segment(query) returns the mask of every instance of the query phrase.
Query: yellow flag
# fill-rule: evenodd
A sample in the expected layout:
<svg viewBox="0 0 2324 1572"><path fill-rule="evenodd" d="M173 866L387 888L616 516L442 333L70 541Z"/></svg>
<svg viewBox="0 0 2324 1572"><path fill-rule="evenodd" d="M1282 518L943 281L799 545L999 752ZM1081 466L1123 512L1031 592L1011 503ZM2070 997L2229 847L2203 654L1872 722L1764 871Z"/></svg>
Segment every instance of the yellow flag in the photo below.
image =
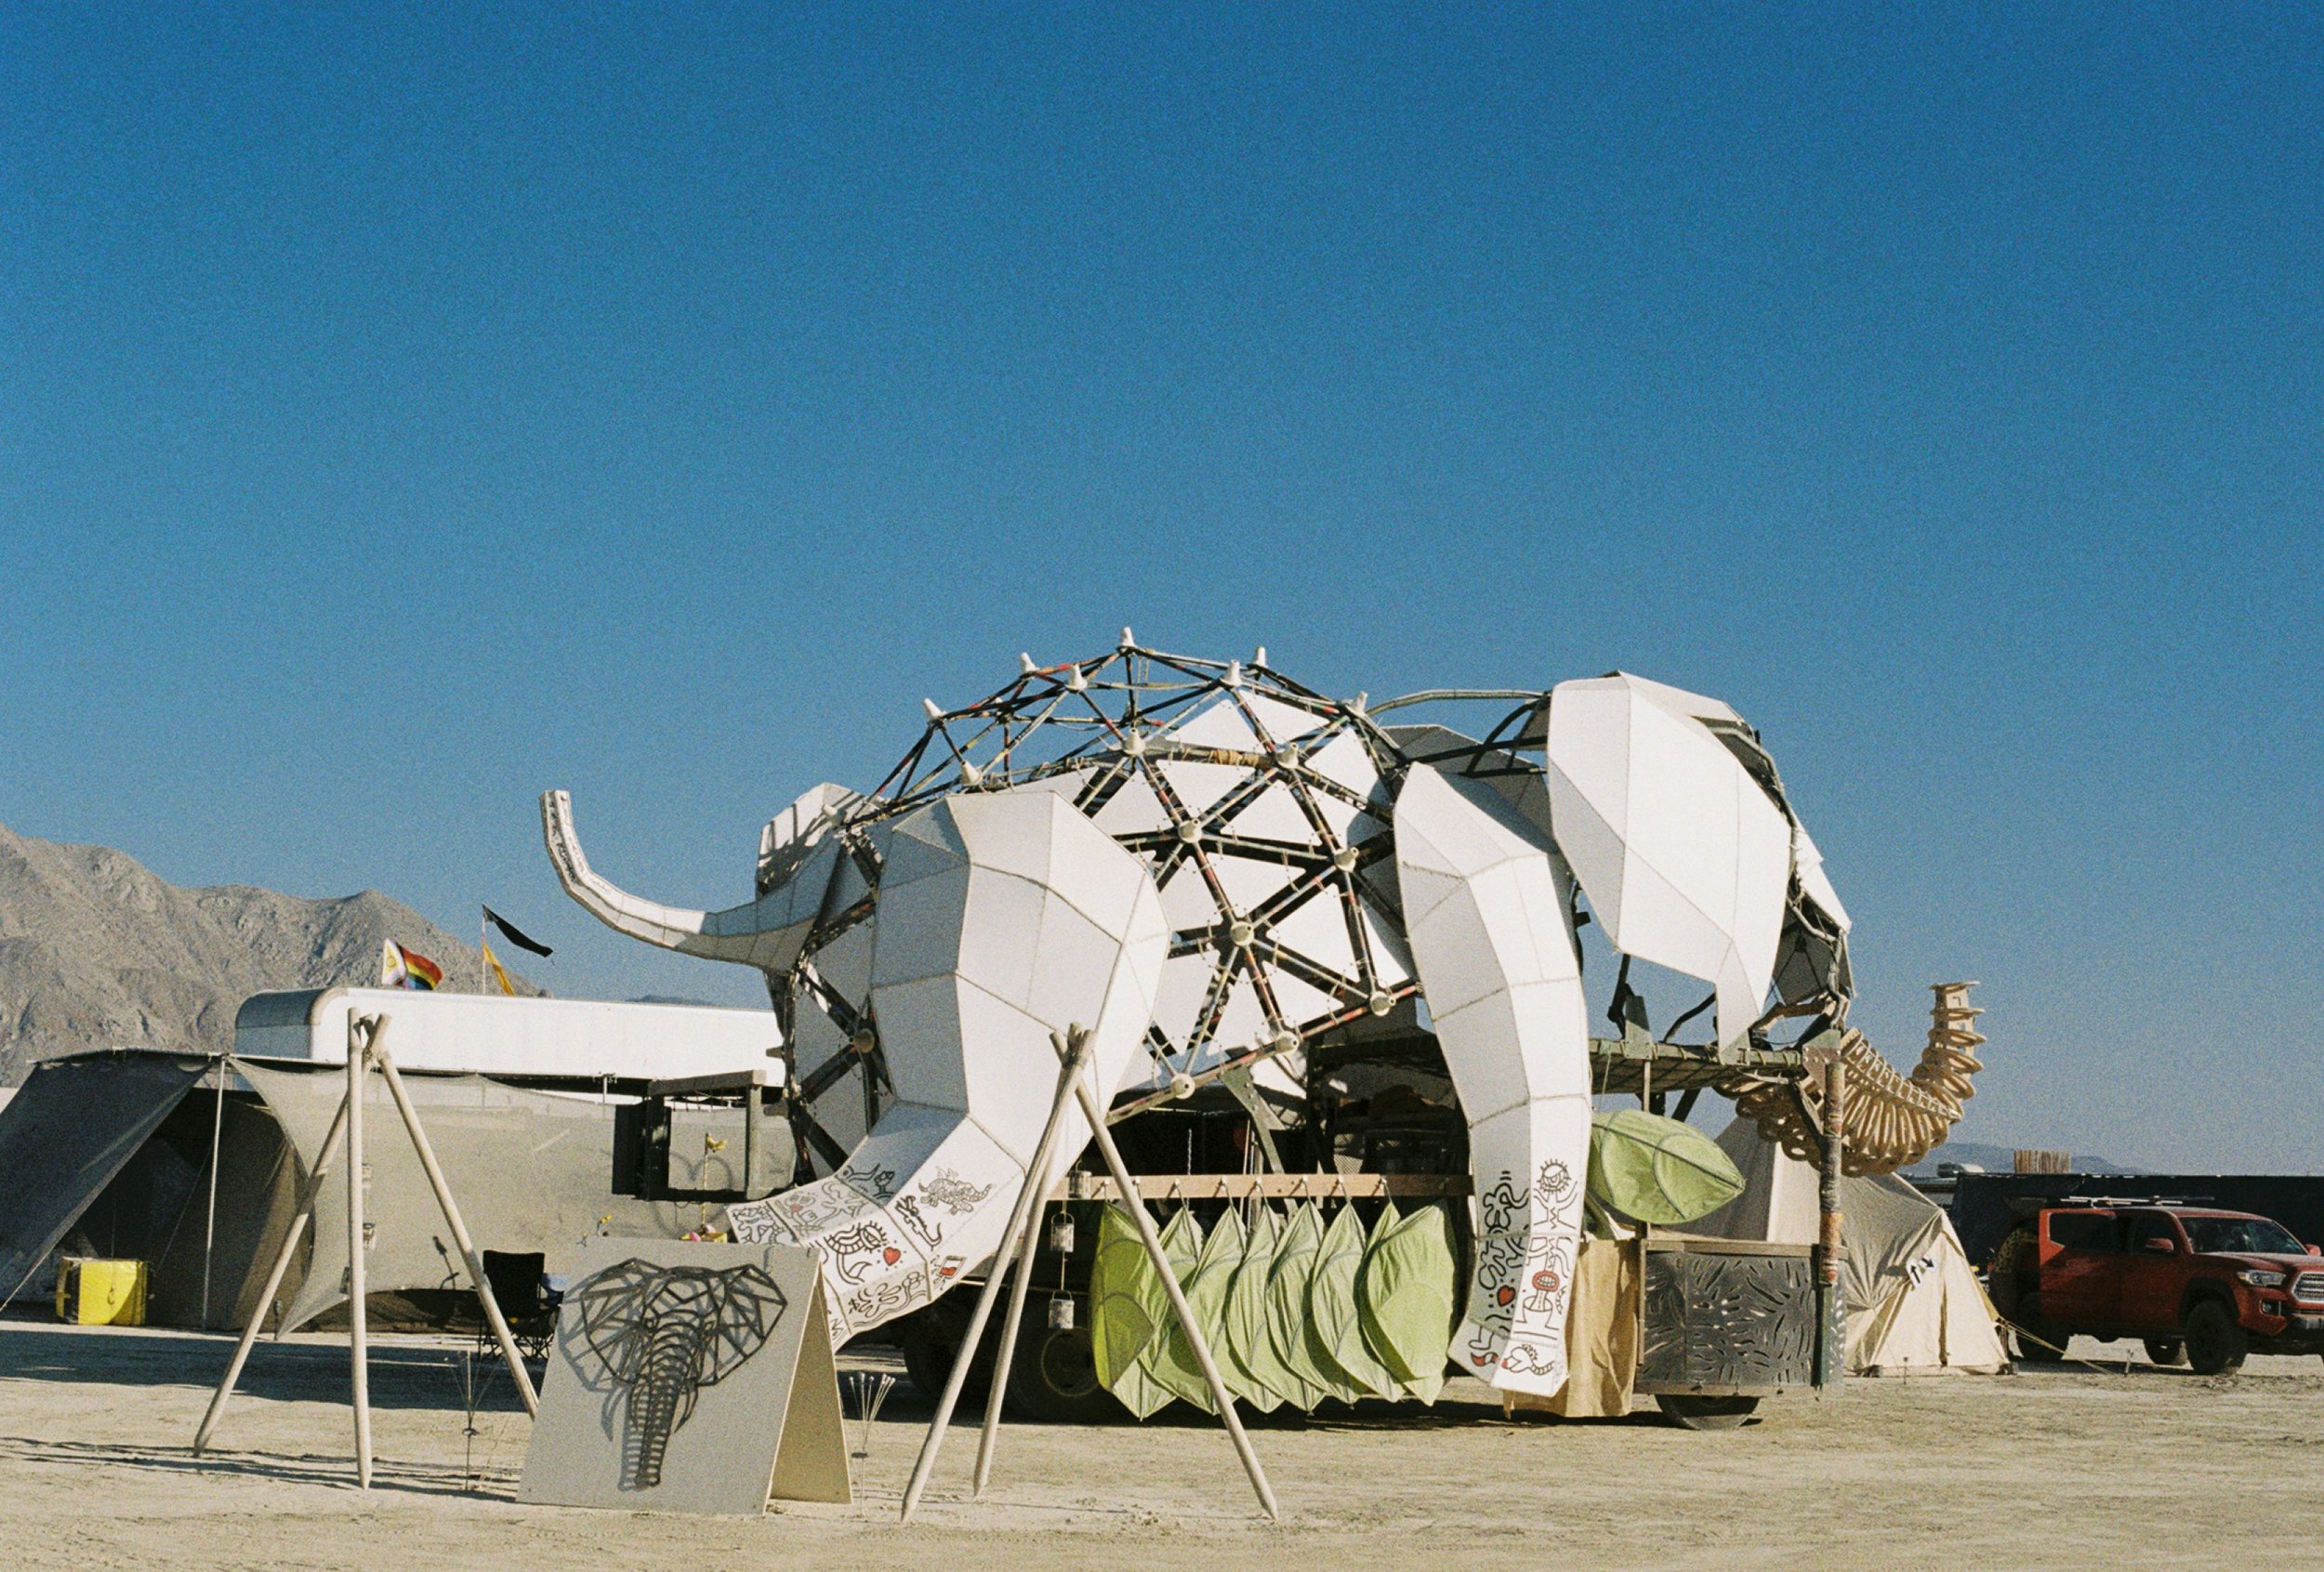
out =
<svg viewBox="0 0 2324 1572"><path fill-rule="evenodd" d="M498 959L490 949L489 943L482 946L482 955L490 972L504 995L515 997L516 991L508 975Z"/></svg>

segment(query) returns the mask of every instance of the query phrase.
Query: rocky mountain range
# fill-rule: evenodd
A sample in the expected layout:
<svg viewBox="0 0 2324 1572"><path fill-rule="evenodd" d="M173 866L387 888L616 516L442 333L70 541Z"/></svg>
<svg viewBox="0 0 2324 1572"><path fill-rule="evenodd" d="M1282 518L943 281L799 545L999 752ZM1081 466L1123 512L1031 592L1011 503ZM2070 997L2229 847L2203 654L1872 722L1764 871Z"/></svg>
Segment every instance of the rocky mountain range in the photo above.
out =
<svg viewBox="0 0 2324 1572"><path fill-rule="evenodd" d="M475 991L479 952L387 895L371 891L339 898L304 899L253 886L176 887L117 850L42 840L0 828L0 1087L20 1083L35 1059L94 1048L133 1046L220 1050L231 1047L233 1018L243 999L257 991L377 982L382 941L391 939L443 966L448 990ZM540 991L511 972L521 993Z"/></svg>

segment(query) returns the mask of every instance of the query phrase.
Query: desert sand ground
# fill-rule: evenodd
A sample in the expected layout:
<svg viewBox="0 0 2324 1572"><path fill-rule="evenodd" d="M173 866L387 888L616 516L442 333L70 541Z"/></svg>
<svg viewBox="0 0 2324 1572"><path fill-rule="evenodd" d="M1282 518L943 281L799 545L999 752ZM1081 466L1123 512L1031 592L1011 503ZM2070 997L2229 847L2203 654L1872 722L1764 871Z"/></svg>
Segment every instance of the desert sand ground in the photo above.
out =
<svg viewBox="0 0 2324 1572"><path fill-rule="evenodd" d="M899 1530L895 1510L930 1409L903 1383L874 1428L854 1508L793 1507L754 1521L520 1507L511 1501L529 1428L501 1377L469 1435L458 1343L384 1339L373 1364L378 1478L367 1498L353 1491L344 1341L305 1336L261 1345L212 1455L195 1460L187 1444L230 1349L225 1340L161 1332L68 1328L15 1319L0 1324L0 1562L11 1567L738 1567L967 1568L1318 1566L2144 1567L2228 1565L2324 1565L2324 1363L2255 1359L2239 1377L2208 1380L2177 1371L2067 1368L2003 1378L1853 1381L1837 1403L1793 1396L1763 1407L1763 1420L1723 1435L1683 1433L1641 1411L1623 1420L1508 1422L1477 1384L1458 1383L1433 1410L1382 1406L1335 1420L1261 1423L1254 1437L1287 1513L1279 1527L1258 1522L1223 1436L1208 1421L1007 1429L988 1499L963 1499L976 1435L957 1426L919 1522ZM852 1369L887 1363L875 1349L842 1360Z"/></svg>

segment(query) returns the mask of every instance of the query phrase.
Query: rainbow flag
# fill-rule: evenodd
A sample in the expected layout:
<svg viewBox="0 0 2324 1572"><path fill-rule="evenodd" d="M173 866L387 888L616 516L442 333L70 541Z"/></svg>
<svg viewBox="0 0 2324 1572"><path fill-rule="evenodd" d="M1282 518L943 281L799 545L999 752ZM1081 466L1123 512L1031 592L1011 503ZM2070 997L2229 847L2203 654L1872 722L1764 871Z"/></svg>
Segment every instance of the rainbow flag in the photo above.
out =
<svg viewBox="0 0 2324 1572"><path fill-rule="evenodd" d="M442 968L432 960L390 940L383 942L381 985L433 992L442 984L443 974Z"/></svg>

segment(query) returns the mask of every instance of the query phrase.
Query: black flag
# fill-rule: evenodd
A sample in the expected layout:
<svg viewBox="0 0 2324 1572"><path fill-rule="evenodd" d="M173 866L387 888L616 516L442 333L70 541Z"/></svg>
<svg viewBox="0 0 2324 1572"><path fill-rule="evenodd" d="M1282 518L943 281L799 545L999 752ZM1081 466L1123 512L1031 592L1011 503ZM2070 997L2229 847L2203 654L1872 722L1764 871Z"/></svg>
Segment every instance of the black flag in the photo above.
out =
<svg viewBox="0 0 2324 1572"><path fill-rule="evenodd" d="M484 918L498 930L510 944L544 958L549 957L553 954L551 947L542 944L524 933L486 905L482 909Z"/></svg>

